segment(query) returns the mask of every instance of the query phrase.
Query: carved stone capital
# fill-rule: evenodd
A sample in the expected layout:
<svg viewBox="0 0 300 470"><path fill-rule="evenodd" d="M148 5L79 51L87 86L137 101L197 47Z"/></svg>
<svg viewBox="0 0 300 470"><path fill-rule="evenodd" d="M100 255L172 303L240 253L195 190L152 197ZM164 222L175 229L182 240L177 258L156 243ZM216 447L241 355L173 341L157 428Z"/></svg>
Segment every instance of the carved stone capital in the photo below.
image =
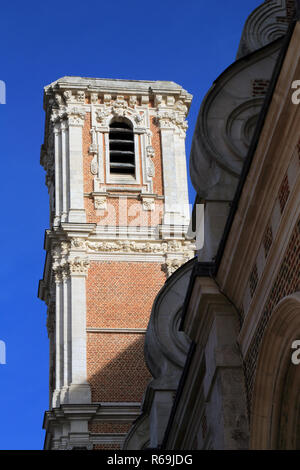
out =
<svg viewBox="0 0 300 470"><path fill-rule="evenodd" d="M54 274L54 279L56 283L60 283L66 280L70 275L69 266L66 260L55 260L53 264L52 265L52 270Z"/></svg>
<svg viewBox="0 0 300 470"><path fill-rule="evenodd" d="M183 114L172 110L164 110L160 109L157 114L156 118L158 123L161 130L168 129L172 129L177 132L181 135L184 136L188 127L188 125Z"/></svg>
<svg viewBox="0 0 300 470"><path fill-rule="evenodd" d="M75 257L74 259L70 259L69 262L70 275L76 274L85 275L87 274L90 263L88 259L89 258L85 258Z"/></svg>
<svg viewBox="0 0 300 470"><path fill-rule="evenodd" d="M68 108L68 109L66 113L66 116L68 119L69 126L74 126L74 127L78 126L81 127L84 125L85 117L85 111L83 108L77 107Z"/></svg>

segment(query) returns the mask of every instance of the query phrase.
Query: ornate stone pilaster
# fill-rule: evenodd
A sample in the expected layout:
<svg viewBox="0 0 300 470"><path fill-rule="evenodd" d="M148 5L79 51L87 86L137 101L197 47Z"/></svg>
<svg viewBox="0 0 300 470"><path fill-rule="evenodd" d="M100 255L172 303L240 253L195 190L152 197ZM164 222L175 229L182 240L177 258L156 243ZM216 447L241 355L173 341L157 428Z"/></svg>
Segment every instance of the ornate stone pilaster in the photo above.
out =
<svg viewBox="0 0 300 470"><path fill-rule="evenodd" d="M63 241L59 243L55 243L52 249L52 269L56 285L56 343L55 376L56 387L53 396L53 407L56 407L63 403L90 403L90 388L86 380L86 277L88 272L89 260L83 256L71 256L70 251L71 243L67 241Z"/></svg>
<svg viewBox="0 0 300 470"><path fill-rule="evenodd" d="M84 124L85 114L85 108L74 107L67 110L69 129L69 195L70 205L68 218L68 222L85 222L86 218L84 206L83 187L83 164L82 141L82 128Z"/></svg>

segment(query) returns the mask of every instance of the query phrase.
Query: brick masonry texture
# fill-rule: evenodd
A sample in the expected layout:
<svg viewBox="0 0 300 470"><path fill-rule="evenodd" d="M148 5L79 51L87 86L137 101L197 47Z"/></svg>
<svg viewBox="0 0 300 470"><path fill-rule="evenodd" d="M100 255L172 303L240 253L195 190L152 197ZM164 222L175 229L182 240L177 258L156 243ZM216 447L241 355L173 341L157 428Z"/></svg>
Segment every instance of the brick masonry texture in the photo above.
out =
<svg viewBox="0 0 300 470"><path fill-rule="evenodd" d="M116 444L97 444L99 445L94 445L93 450L120 450L120 446Z"/></svg>
<svg viewBox="0 0 300 470"><path fill-rule="evenodd" d="M87 281L87 327L102 328L146 328L148 323L152 307L155 297L165 281L165 276L160 263L130 262L102 262L92 261L89 270ZM115 401L136 402L140 401L147 384L151 378L144 362L144 334L120 333L88 333L87 340L87 360L88 380L91 385L93 401Z"/></svg>
<svg viewBox="0 0 300 470"><path fill-rule="evenodd" d="M165 274L162 270L160 263L132 262L99 262L93 261L90 266L87 281L87 327L108 328L146 328L148 323L153 303L156 295L164 283L166 278Z"/></svg>
<svg viewBox="0 0 300 470"><path fill-rule="evenodd" d="M265 307L260 319L247 355L245 359L245 371L247 387L249 411L251 410L251 406L256 366L260 347L263 335L271 315L275 307L281 299L299 290L300 290L300 218L294 228L284 258L282 262L277 276L265 305Z"/></svg>
<svg viewBox="0 0 300 470"><path fill-rule="evenodd" d="M260 96L265 95L269 86L270 81L268 80L260 79L256 79L252 81L252 96Z"/></svg>
<svg viewBox="0 0 300 470"><path fill-rule="evenodd" d="M95 422L89 423L89 431L96 434L103 433L127 433L131 427L131 423L117 423L113 421L104 421L102 422Z"/></svg>
<svg viewBox="0 0 300 470"><path fill-rule="evenodd" d="M89 422L89 432L93 434L123 434L121 435L127 434L132 424L133 423L120 423L113 421L106 421L100 422ZM120 445L112 443L110 444L99 444L94 446L94 450L120 450Z"/></svg>
<svg viewBox="0 0 300 470"><path fill-rule="evenodd" d="M87 346L87 358L88 380L91 386L93 402L137 402L141 401L143 394L151 376L145 365L143 352L144 348L144 335L138 334L106 333L88 333Z"/></svg>

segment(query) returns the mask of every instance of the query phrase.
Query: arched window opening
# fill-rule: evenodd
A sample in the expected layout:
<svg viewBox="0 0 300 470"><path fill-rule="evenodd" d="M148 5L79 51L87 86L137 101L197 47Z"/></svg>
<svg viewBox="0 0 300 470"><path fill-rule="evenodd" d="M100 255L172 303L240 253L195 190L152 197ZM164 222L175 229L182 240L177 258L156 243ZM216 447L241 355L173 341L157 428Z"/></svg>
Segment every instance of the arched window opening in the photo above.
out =
<svg viewBox="0 0 300 470"><path fill-rule="evenodd" d="M121 121L115 121L110 124L109 133L109 146L110 168L110 173L114 175L115 174L128 175L135 176L135 164L134 141L134 135L132 126L130 123Z"/></svg>

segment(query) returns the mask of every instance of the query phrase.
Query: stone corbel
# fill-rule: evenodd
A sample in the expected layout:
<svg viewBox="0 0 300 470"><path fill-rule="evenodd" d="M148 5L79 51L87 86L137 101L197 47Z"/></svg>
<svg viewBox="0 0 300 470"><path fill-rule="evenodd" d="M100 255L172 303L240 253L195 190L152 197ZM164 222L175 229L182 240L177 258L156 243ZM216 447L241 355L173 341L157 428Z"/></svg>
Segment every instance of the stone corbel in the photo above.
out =
<svg viewBox="0 0 300 470"><path fill-rule="evenodd" d="M174 106L175 102L175 97L173 96L167 96L166 103L167 106L172 107Z"/></svg>
<svg viewBox="0 0 300 470"><path fill-rule="evenodd" d="M133 95L131 97L130 95L129 101L129 105L131 108L135 108L138 103L137 100L137 96Z"/></svg>
<svg viewBox="0 0 300 470"><path fill-rule="evenodd" d="M104 95L103 99L105 104L110 103L110 102L112 98L113 97L109 94L104 94Z"/></svg>
<svg viewBox="0 0 300 470"><path fill-rule="evenodd" d="M149 103L149 96L147 95L142 95L141 98L141 105L148 105Z"/></svg>
<svg viewBox="0 0 300 470"><path fill-rule="evenodd" d="M156 95L155 98L154 102L155 106L155 107L159 108L160 107L165 103L163 103L163 99L162 95Z"/></svg>
<svg viewBox="0 0 300 470"><path fill-rule="evenodd" d="M98 93L91 93L90 98L91 104L98 104Z"/></svg>

